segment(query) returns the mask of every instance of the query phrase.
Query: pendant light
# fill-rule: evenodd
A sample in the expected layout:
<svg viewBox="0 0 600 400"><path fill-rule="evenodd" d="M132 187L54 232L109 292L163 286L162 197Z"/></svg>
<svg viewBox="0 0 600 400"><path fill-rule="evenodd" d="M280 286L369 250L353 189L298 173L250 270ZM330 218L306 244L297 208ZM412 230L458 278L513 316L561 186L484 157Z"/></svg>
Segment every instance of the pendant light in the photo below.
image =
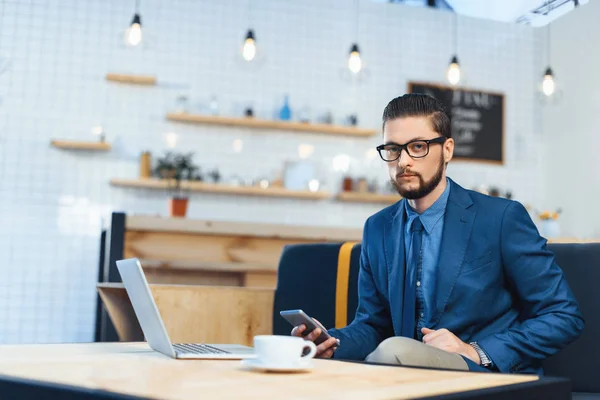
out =
<svg viewBox="0 0 600 400"><path fill-rule="evenodd" d="M242 48L242 56L245 61L250 62L256 59L257 54L256 39L253 29L248 29L244 41ZM247 16L249 24L252 25L251 10L251 4L250 0L248 0Z"/></svg>
<svg viewBox="0 0 600 400"><path fill-rule="evenodd" d="M350 71L354 74L358 74L362 68L362 61L359 48L357 42L354 42L351 46L348 61L348 67ZM356 24L356 30L355 37L359 36L358 35L359 29L359 0L355 0Z"/></svg>
<svg viewBox="0 0 600 400"><path fill-rule="evenodd" d="M458 56L454 55L451 60L449 66L447 70L447 78L450 84L454 86L458 84L460 82L461 74L460 68L457 57Z"/></svg>
<svg viewBox="0 0 600 400"><path fill-rule="evenodd" d="M553 72L551 68L549 67L548 67L545 72L542 83L542 91L545 96L550 97L555 93L556 89L556 85Z"/></svg>
<svg viewBox="0 0 600 400"><path fill-rule="evenodd" d="M254 33L252 29L249 29L247 32L244 43L242 51L242 55L245 60L250 62L254 60L256 56L256 46Z"/></svg>
<svg viewBox="0 0 600 400"><path fill-rule="evenodd" d="M447 69L446 74L449 83L453 86L457 85L460 81L461 77L461 72L458 60L457 53L458 41L457 22L458 16L456 12L454 12L454 54L451 59L450 63Z"/></svg>
<svg viewBox="0 0 600 400"><path fill-rule="evenodd" d="M552 11L552 6L550 1L546 1L546 11L545 16L547 24L546 33L546 43L547 47L546 52L546 59L547 65L545 69L540 83L538 87L540 99L541 102L545 104L551 104L557 102L562 95L562 93L558 84L551 65L551 27L550 23L551 19L549 16Z"/></svg>
<svg viewBox="0 0 600 400"><path fill-rule="evenodd" d="M138 46L142 42L142 38L141 19L139 11L139 4L140 0L136 0L135 14L134 15L130 26L126 29L125 34L125 43L130 46Z"/></svg>
<svg viewBox="0 0 600 400"><path fill-rule="evenodd" d="M550 22L548 22L547 27L547 35L546 39L547 49L547 60L548 66L545 71L544 74L541 87L543 95L547 97L551 97L555 94L556 90L556 84L554 74L550 66ZM547 9L547 14L551 10ZM547 8L550 5L547 2Z"/></svg>
<svg viewBox="0 0 600 400"><path fill-rule="evenodd" d="M362 61L360 56L360 52L357 44L355 43L351 45L350 54L348 61L348 68L349 68L351 72L356 74L359 73L362 68Z"/></svg>

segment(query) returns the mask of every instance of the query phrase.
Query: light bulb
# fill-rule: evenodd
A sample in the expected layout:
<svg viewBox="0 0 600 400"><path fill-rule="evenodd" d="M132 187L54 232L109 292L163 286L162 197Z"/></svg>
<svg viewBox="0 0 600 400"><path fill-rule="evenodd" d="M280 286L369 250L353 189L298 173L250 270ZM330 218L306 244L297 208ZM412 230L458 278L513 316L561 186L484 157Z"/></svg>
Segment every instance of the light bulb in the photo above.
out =
<svg viewBox="0 0 600 400"><path fill-rule="evenodd" d="M447 78L449 82L451 85L455 85L459 83L461 75L460 73L460 69L457 58L455 55L452 59L447 71Z"/></svg>
<svg viewBox="0 0 600 400"><path fill-rule="evenodd" d="M348 67L350 71L356 74L357 73L362 69L362 62L357 44L353 44L350 52L350 56L348 62Z"/></svg>
<svg viewBox="0 0 600 400"><path fill-rule="evenodd" d="M129 29L127 37L127 40L130 45L135 46L139 44L142 40L142 35L141 26L138 24L133 24Z"/></svg>
<svg viewBox="0 0 600 400"><path fill-rule="evenodd" d="M544 94L545 95L549 97L553 95L555 91L556 87L556 86L553 74L551 69L549 68L548 68L545 73L542 84L542 90Z"/></svg>
<svg viewBox="0 0 600 400"><path fill-rule="evenodd" d="M251 61L255 58L256 54L256 45L254 35L252 30L249 30L246 36L246 38L244 44L242 53L243 57L246 61Z"/></svg>
<svg viewBox="0 0 600 400"><path fill-rule="evenodd" d="M253 39L246 39L243 49L243 55L244 59L248 61L252 61L255 57L256 53L256 47L255 43Z"/></svg>
<svg viewBox="0 0 600 400"><path fill-rule="evenodd" d="M142 39L141 20L140 15L136 13L133 18L132 22L130 26L126 31L125 39L127 44L132 46L136 46L141 43Z"/></svg>

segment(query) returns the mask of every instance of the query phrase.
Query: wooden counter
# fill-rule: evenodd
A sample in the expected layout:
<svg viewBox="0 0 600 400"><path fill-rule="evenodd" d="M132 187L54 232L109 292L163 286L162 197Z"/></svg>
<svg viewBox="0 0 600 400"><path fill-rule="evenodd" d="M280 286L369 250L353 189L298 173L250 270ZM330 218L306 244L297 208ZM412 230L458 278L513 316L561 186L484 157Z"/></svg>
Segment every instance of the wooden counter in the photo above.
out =
<svg viewBox="0 0 600 400"><path fill-rule="evenodd" d="M314 369L301 373L265 373L248 370L235 360L175 360L153 351L144 343L98 343L90 344L17 345L0 346L0 381L6 398L23 398L24 393L34 393L50 399L49 391L54 390L52 398L76 398L76 394L90 398L106 398L117 393L143 398L168 399L287 399L404 399L431 396L458 395L462 398L485 398L492 395L513 399L530 398L570 399L569 380L541 378L536 376L445 371L352 363L328 360L313 360ZM544 393L552 393L549 398Z"/></svg>
<svg viewBox="0 0 600 400"><path fill-rule="evenodd" d="M276 273L279 260L283 247L290 244L320 242L342 242L350 240L360 240L363 229L353 229L300 227L283 225L194 220L185 218L168 218L156 216L144 216L126 215L124 222L123 247L122 258L139 258L149 283L219 285L274 288L276 284Z"/></svg>
<svg viewBox="0 0 600 400"><path fill-rule="evenodd" d="M242 344L251 346L255 335L272 334L272 323L274 291L270 289L214 286L150 285L150 289L168 334L172 342L210 343L221 343ZM120 341L142 341L144 337L130 301L123 285L119 283L102 283L97 285L99 294L114 325Z"/></svg>
<svg viewBox="0 0 600 400"><path fill-rule="evenodd" d="M188 285L203 285L266 288L273 290L276 286L278 264L284 245L307 243L361 241L362 229L297 226L271 224L197 220L185 218L170 218L158 216L128 215L121 213L113 213L110 227L103 233L101 245L99 283L120 283L121 279L116 267L116 261L125 258L139 258L149 284ZM97 312L96 341L117 340L117 335L100 301Z"/></svg>

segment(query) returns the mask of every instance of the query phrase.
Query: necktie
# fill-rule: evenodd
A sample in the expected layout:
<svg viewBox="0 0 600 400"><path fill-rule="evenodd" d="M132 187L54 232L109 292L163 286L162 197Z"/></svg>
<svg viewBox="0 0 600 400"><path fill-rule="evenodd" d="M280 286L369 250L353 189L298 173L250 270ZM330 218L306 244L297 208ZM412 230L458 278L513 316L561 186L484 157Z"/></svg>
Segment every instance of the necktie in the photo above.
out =
<svg viewBox="0 0 600 400"><path fill-rule="evenodd" d="M402 329L401 334L402 336L414 338L416 322L415 314L416 310L416 276L419 265L421 262L421 250L423 226L419 216L413 222L411 228L411 244L408 253L405 271L402 322Z"/></svg>

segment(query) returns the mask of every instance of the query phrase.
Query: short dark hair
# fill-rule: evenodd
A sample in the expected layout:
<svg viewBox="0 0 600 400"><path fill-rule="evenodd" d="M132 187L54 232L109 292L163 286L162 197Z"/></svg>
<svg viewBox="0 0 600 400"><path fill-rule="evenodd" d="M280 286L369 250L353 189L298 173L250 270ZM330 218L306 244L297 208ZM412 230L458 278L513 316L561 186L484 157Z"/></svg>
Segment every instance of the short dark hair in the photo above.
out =
<svg viewBox="0 0 600 400"><path fill-rule="evenodd" d="M383 130L385 127L385 123L390 120L398 118L409 117L416 117L421 116L428 117L431 122L433 130L445 137L451 138L451 120L450 116L441 102L430 96L425 94L415 93L411 93L397 97L390 101L383 111Z"/></svg>

